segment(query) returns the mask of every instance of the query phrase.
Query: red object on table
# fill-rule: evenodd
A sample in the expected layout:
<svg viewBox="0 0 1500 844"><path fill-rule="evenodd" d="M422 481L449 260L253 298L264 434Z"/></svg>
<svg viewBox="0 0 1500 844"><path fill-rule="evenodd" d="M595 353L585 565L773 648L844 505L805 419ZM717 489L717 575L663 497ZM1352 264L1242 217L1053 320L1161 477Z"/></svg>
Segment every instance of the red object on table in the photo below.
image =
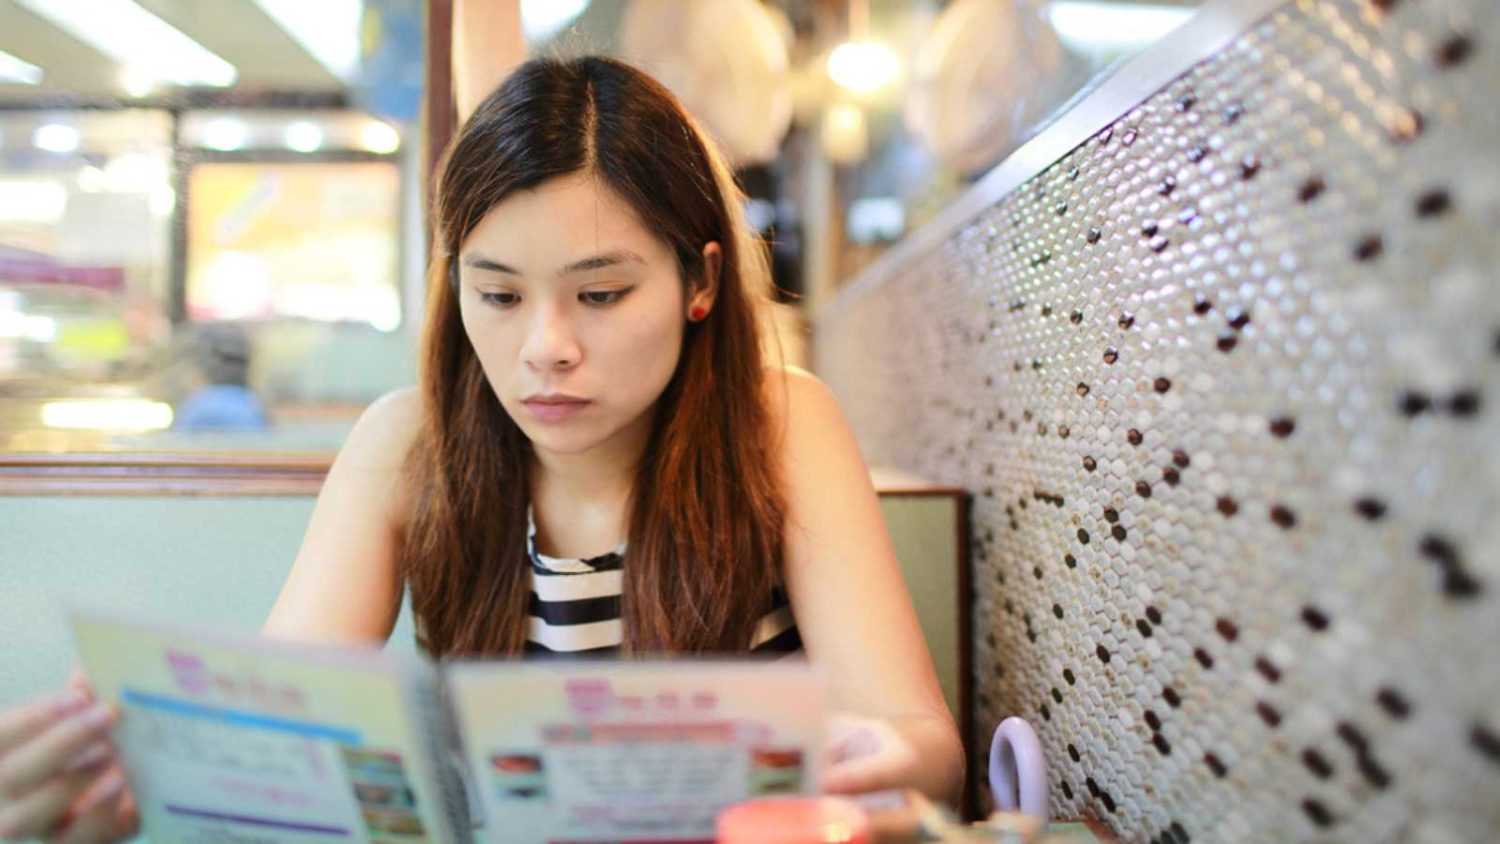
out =
<svg viewBox="0 0 1500 844"><path fill-rule="evenodd" d="M859 806L846 799L831 797L779 797L754 800L729 807L719 814L717 822L717 844L847 844L872 844L869 820Z"/></svg>

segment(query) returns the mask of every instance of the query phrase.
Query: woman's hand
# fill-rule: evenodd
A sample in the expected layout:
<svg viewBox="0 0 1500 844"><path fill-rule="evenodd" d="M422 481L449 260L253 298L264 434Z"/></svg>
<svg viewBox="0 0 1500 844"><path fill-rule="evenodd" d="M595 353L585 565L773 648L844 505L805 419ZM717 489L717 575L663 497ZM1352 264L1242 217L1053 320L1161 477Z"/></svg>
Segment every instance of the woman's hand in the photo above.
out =
<svg viewBox="0 0 1500 844"><path fill-rule="evenodd" d="M837 714L830 719L824 759L825 767L821 790L831 794L856 794L910 786L919 779L919 758L911 743L887 721L877 718Z"/></svg>
<svg viewBox="0 0 1500 844"><path fill-rule="evenodd" d="M118 713L114 708L97 703L81 673L75 673L63 692L0 713L0 841L23 841L41 837L49 842L113 842L134 836L139 828L138 817L108 735Z"/></svg>

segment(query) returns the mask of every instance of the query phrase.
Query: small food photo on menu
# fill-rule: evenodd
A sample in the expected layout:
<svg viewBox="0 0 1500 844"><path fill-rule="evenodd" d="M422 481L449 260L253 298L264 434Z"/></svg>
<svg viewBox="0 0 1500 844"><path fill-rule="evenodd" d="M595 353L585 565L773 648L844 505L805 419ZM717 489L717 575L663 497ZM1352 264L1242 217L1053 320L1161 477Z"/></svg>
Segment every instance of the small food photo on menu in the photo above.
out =
<svg viewBox="0 0 1500 844"><path fill-rule="evenodd" d="M540 755L530 752L495 752L490 757L490 773L499 799L507 801L518 800L545 800L548 796L544 759Z"/></svg>
<svg viewBox="0 0 1500 844"><path fill-rule="evenodd" d="M427 834L417 811L415 794L407 777L399 754L385 750L343 747L341 751L346 771L367 830L375 841L382 835L399 837L389 840L407 842Z"/></svg>
<svg viewBox="0 0 1500 844"><path fill-rule="evenodd" d="M758 796L801 793L804 773L804 756L801 748L753 748L750 752L750 762L748 778L748 793Z"/></svg>

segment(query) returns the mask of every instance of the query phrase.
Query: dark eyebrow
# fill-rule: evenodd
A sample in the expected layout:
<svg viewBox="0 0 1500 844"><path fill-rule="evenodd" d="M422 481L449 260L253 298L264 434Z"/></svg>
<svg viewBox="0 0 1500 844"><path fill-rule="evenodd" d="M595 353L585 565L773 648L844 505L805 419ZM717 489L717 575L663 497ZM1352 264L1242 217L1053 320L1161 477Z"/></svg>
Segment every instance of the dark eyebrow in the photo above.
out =
<svg viewBox="0 0 1500 844"><path fill-rule="evenodd" d="M625 263L634 263L645 265L645 260L635 253L627 250L617 250L574 262L566 266L559 274L563 275L605 268Z"/></svg>
<svg viewBox="0 0 1500 844"><path fill-rule="evenodd" d="M462 266L472 267L477 269L493 271L514 275L519 275L518 271L508 266L481 256L471 254L463 257L461 261Z"/></svg>
<svg viewBox="0 0 1500 844"><path fill-rule="evenodd" d="M601 269L626 263L646 264L645 260L636 253L626 250L617 250L570 263L560 271L558 275L564 275ZM465 256L461 262L463 266L515 275L520 275L519 271L507 265L479 255L470 254Z"/></svg>

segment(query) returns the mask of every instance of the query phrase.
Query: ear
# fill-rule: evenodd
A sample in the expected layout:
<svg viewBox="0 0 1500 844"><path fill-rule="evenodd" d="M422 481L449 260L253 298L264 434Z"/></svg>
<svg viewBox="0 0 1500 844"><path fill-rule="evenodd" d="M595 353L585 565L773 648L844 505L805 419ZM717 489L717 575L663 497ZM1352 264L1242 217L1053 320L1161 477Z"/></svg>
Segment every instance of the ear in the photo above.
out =
<svg viewBox="0 0 1500 844"><path fill-rule="evenodd" d="M718 241L711 241L703 248L703 275L694 285L685 307L690 319L695 310L705 315L712 309L720 282L723 264L723 251Z"/></svg>

